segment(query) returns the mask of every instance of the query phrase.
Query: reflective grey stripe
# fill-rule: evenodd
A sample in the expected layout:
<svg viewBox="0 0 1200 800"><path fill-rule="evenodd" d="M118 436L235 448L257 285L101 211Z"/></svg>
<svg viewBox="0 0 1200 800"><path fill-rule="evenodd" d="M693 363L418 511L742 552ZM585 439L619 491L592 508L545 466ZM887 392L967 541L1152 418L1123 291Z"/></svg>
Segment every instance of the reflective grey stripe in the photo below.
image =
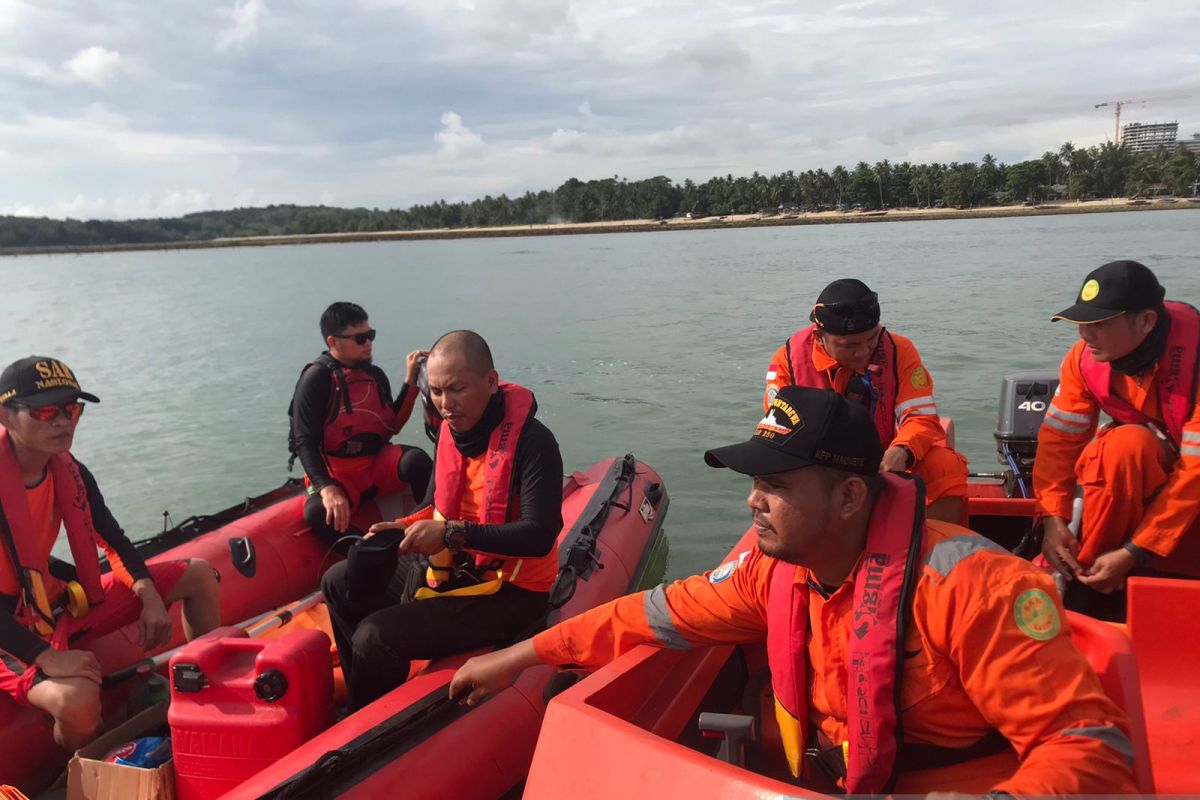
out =
<svg viewBox="0 0 1200 800"><path fill-rule="evenodd" d="M1191 445L1185 444L1180 447L1180 455L1196 456L1200 456L1200 445Z"/></svg>
<svg viewBox="0 0 1200 800"><path fill-rule="evenodd" d="M1003 553L1008 552L997 544L981 536L975 535L963 535L949 538L940 542L933 547L925 561L926 565L944 577L961 561L977 552L992 551Z"/></svg>
<svg viewBox="0 0 1200 800"><path fill-rule="evenodd" d="M1088 425L1077 425L1073 423L1064 422L1052 416L1048 413L1043 420L1044 424L1069 434L1075 434L1086 433L1090 426Z"/></svg>
<svg viewBox="0 0 1200 800"><path fill-rule="evenodd" d="M924 405L935 405L934 397L930 395L911 399L899 404L896 408L897 412L902 412L915 406Z"/></svg>
<svg viewBox="0 0 1200 800"><path fill-rule="evenodd" d="M1089 415L1066 411L1052 403L1047 407L1047 414L1056 416L1064 420L1071 422L1083 423L1089 426L1092 421L1093 417Z"/></svg>
<svg viewBox="0 0 1200 800"><path fill-rule="evenodd" d="M1134 754L1132 744L1125 734L1115 726L1095 726L1072 728L1062 732L1062 736L1081 736L1098 740L1108 745L1120 754L1128 767L1132 769L1134 765Z"/></svg>
<svg viewBox="0 0 1200 800"><path fill-rule="evenodd" d="M673 621L665 598L665 585L660 585L644 593L644 606L649 626L657 641L666 648L673 649L691 649L692 645L680 634Z"/></svg>
<svg viewBox="0 0 1200 800"><path fill-rule="evenodd" d="M1182 440L1185 442L1192 442L1200 444L1200 432L1194 431L1189 431L1185 430L1182 434Z"/></svg>
<svg viewBox="0 0 1200 800"><path fill-rule="evenodd" d="M936 405L930 405L911 409L906 412L903 416L938 415L938 411Z"/></svg>

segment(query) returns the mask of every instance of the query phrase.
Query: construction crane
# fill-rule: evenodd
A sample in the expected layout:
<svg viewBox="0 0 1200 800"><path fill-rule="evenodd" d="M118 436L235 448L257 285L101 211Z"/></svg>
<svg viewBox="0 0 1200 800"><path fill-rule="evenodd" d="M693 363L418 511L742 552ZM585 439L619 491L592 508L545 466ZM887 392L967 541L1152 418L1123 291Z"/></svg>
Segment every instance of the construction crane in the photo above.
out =
<svg viewBox="0 0 1200 800"><path fill-rule="evenodd" d="M1094 108L1100 108L1112 106L1115 110L1114 144L1120 145L1120 123L1121 109L1124 105L1135 104L1139 105L1154 102L1179 99L1185 99L1188 95L1181 95L1179 96L1162 97L1140 100L1118 100L1102 102L1094 105Z"/></svg>

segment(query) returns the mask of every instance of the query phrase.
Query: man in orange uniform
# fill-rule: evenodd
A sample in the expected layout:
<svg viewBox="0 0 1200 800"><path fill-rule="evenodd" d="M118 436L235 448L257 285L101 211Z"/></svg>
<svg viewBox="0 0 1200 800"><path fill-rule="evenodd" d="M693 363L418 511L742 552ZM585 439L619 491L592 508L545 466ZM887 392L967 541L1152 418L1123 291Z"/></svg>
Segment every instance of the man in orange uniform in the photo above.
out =
<svg viewBox="0 0 1200 800"><path fill-rule="evenodd" d="M748 497L758 544L713 571L598 607L505 650L472 659L454 676L450 692L473 703L507 685L519 670L539 663L599 666L644 642L675 649L766 641L780 731L792 773L810 786L826 767L838 774L841 789L851 794L921 793L946 790L1022 794L1127 793L1135 790L1124 714L1103 694L1097 677L1073 645L1050 577L976 534L950 523L925 519L921 483L906 476L877 472L883 449L864 407L832 391L787 386L779 391L749 441L707 452L706 462L754 476Z"/></svg>
<svg viewBox="0 0 1200 800"><path fill-rule="evenodd" d="M1165 301L1165 291L1151 270L1136 261L1118 261L1105 264L1086 276L1075 305L1052 318L1077 323L1080 339L1062 361L1059 390L1050 404L1040 432L1033 474L1034 490L1044 518L1043 554L1071 583L1066 594L1067 606L1108 618L1124 618L1124 579L1134 572L1200 577L1200 408L1196 401L1200 351L1200 313L1189 304ZM1077 484L1083 487L1083 511L1079 540L1067 528ZM1097 431L1101 411L1114 420Z"/></svg>
<svg viewBox="0 0 1200 800"><path fill-rule="evenodd" d="M877 295L858 279L839 279L829 284L819 296L809 317L813 324L795 333L773 356L766 375L764 411L781 387L795 385L834 389L863 404L872 415L881 440L887 445L880 470L896 472L910 471L924 479L930 518L959 523L968 486L966 459L942 443L945 437L934 398L933 381L911 340L882 328Z"/></svg>
<svg viewBox="0 0 1200 800"><path fill-rule="evenodd" d="M218 587L212 568L202 559L169 561L147 566L107 507L92 474L70 452L76 427L85 407L82 401L99 402L96 396L83 392L73 372L58 359L34 356L14 362L0 374L0 560L0 688L20 704L36 708L53 717L55 740L72 751L92 738L101 723L100 664L88 647L91 641L137 621L141 646L149 652L169 641L173 627L166 608L182 600L184 633L190 639L220 625ZM64 527L74 562L73 567L52 557L52 549ZM104 547L112 572L101 575L97 547Z"/></svg>

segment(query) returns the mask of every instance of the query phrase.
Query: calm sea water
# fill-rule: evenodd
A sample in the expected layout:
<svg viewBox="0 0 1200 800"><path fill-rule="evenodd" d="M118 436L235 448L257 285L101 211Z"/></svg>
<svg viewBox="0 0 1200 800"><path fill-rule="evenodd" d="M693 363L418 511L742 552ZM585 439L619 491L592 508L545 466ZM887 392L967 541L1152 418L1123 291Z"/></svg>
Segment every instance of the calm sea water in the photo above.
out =
<svg viewBox="0 0 1200 800"><path fill-rule="evenodd" d="M300 368L322 348L316 320L329 301L352 300L366 306L379 333L375 357L398 384L405 354L453 328L473 327L490 340L502 378L526 385L538 396L541 417L557 435L568 470L584 468L603 457L632 452L661 471L672 499L666 527L673 544L669 575L678 576L713 565L747 528L746 478L703 466L703 450L747 438L759 416L764 371L773 351L805 320L815 295L832 278L858 276L879 292L886 325L914 340L934 378L941 411L956 418L959 445L977 471L998 468L992 439L1000 377L1009 370L1055 368L1076 334L1072 326L1048 323L1049 315L1071 304L1084 274L1107 260L1135 257L1153 268L1174 298L1200 303L1200 213L1184 210L1123 214L535 238L379 243L0 259L0 362L34 353L60 356L103 402L87 411L77 434L75 453L93 470L114 512L135 539L158 532L166 510L174 520L219 509L276 486L286 477L286 408ZM428 446L416 414L399 439Z"/></svg>

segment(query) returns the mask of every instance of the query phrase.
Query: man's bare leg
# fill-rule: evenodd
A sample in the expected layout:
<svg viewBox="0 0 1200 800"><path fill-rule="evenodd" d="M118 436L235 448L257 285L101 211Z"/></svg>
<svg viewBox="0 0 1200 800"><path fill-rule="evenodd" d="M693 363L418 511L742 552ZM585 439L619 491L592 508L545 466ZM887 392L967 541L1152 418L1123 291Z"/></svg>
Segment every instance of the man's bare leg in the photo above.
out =
<svg viewBox="0 0 1200 800"><path fill-rule="evenodd" d="M28 690L27 698L30 704L54 717L54 736L57 743L69 752L74 752L93 738L101 725L100 684L86 678L46 678Z"/></svg>

